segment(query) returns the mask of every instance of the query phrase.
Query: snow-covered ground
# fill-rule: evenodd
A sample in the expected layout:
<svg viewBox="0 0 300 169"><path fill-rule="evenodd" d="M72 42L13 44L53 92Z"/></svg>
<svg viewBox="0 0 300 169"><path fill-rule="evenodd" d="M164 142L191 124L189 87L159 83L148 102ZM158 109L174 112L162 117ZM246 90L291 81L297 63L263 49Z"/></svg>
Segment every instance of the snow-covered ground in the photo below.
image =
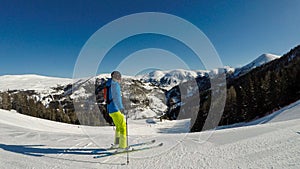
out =
<svg viewBox="0 0 300 169"><path fill-rule="evenodd" d="M64 124L22 115L13 111L0 110L0 126L1 130L0 145L0 169L23 169L30 168L47 169L51 168L62 169L70 168L74 169L115 168L146 168L150 169L157 168L260 168L292 168L296 169L300 168L300 102L295 103L277 112L277 116L269 117L268 123L236 128L196 133L187 133L189 125L189 120L156 122L156 120L131 120L128 122L129 126L129 144L155 139L157 143L164 142L163 147L138 152L130 153L130 161L129 165L120 166L126 161L126 154L94 159L91 150L108 147L112 141L114 132L112 127L89 127Z"/></svg>

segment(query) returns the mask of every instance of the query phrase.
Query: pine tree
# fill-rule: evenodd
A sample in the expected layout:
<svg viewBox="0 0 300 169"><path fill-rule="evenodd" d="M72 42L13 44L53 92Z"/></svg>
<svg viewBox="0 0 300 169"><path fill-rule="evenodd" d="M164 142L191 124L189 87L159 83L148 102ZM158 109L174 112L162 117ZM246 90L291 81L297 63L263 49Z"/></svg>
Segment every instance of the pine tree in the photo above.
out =
<svg viewBox="0 0 300 169"><path fill-rule="evenodd" d="M236 110L237 110L237 94L235 89L234 86L232 86L228 89L227 94L227 103L226 101L228 116L226 120L228 122L226 123L227 125L231 123L233 123L239 121L238 114ZM226 112L225 110L224 114Z"/></svg>
<svg viewBox="0 0 300 169"><path fill-rule="evenodd" d="M2 96L2 109L9 110L13 109L12 108L11 97L9 93L7 92L3 92L1 98Z"/></svg>

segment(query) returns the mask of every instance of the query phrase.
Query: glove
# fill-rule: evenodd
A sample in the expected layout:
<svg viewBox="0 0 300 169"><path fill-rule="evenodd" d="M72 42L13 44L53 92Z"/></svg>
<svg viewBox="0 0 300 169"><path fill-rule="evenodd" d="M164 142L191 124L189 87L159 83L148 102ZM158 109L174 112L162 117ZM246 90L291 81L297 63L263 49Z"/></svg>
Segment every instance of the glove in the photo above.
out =
<svg viewBox="0 0 300 169"><path fill-rule="evenodd" d="M128 115L128 111L127 110L123 110L124 115L127 116Z"/></svg>
<svg viewBox="0 0 300 169"><path fill-rule="evenodd" d="M125 109L120 109L120 112L126 115L125 113Z"/></svg>

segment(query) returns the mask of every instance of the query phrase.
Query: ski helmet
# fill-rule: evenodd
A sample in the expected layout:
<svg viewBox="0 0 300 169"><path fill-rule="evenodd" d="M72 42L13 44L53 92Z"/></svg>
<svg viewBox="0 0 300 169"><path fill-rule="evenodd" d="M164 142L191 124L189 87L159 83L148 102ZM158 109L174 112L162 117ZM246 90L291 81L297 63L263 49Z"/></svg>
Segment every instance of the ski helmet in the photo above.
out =
<svg viewBox="0 0 300 169"><path fill-rule="evenodd" d="M113 71L111 74L111 76L112 78L117 80L121 80L121 73L118 71Z"/></svg>

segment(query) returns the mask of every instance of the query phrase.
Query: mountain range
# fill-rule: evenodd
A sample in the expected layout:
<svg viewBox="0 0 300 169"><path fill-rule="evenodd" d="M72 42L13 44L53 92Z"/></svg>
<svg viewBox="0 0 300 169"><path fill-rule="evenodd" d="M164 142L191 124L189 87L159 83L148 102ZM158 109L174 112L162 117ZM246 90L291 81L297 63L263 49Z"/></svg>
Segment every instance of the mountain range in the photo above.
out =
<svg viewBox="0 0 300 169"><path fill-rule="evenodd" d="M99 106L94 96L98 84L96 82L102 79L106 79L110 76L106 74L86 79L82 79L76 80L60 78L54 78L35 75L10 75L0 76L0 108L5 109L14 109L21 113L52 120L76 124L101 125L107 125L101 114L94 112L99 112ZM207 101L210 97L209 88L210 88L209 75L212 72L219 72L215 70L179 70L154 71L147 74L134 77L124 77L122 84L123 98L125 106L131 119L141 119L153 117L163 117L167 119L176 119L179 111L185 103L181 101L182 97L178 86L196 80L199 88L202 91L192 90L189 97L192 98L199 91L201 99L200 109L196 121L195 126L191 126L191 131L201 131L201 126L205 117L205 110L209 109ZM251 112L256 111L255 107L265 107L262 105L253 104L254 108L250 111L240 107L247 103L237 102L241 100L250 99L245 97L245 93L252 92L259 96L260 88L254 89L253 82L255 73L264 78L271 71L276 70L281 73L288 73L280 70L286 70L291 67L287 65L299 65L299 46L281 57L270 54L264 54L260 56L252 62L240 68L225 67L220 69L225 70L227 77L227 96L231 96L227 100L224 115L220 124L231 124L255 119L258 115L251 115L250 117L246 111ZM279 106L272 103L267 109L258 109L260 116L266 115ZM294 71L295 75L288 77L294 80L292 84L299 79L299 69L293 68L290 72ZM299 98L297 97L287 100L285 95L279 102L283 106ZM86 116L87 112L91 114L91 119L78 120L78 116ZM263 88L267 94L271 88L269 81L267 87ZM239 86L243 86L245 90L239 90ZM227 103L231 99L234 105ZM247 80L248 76L251 76L251 81ZM259 85L264 86L261 79ZM272 80L276 81L276 78L272 76ZM231 109L236 109L233 114ZM198 103L193 106L199 107ZM74 104L79 106L75 109ZM279 73L274 76L280 76ZM191 110L197 111L197 108Z"/></svg>

